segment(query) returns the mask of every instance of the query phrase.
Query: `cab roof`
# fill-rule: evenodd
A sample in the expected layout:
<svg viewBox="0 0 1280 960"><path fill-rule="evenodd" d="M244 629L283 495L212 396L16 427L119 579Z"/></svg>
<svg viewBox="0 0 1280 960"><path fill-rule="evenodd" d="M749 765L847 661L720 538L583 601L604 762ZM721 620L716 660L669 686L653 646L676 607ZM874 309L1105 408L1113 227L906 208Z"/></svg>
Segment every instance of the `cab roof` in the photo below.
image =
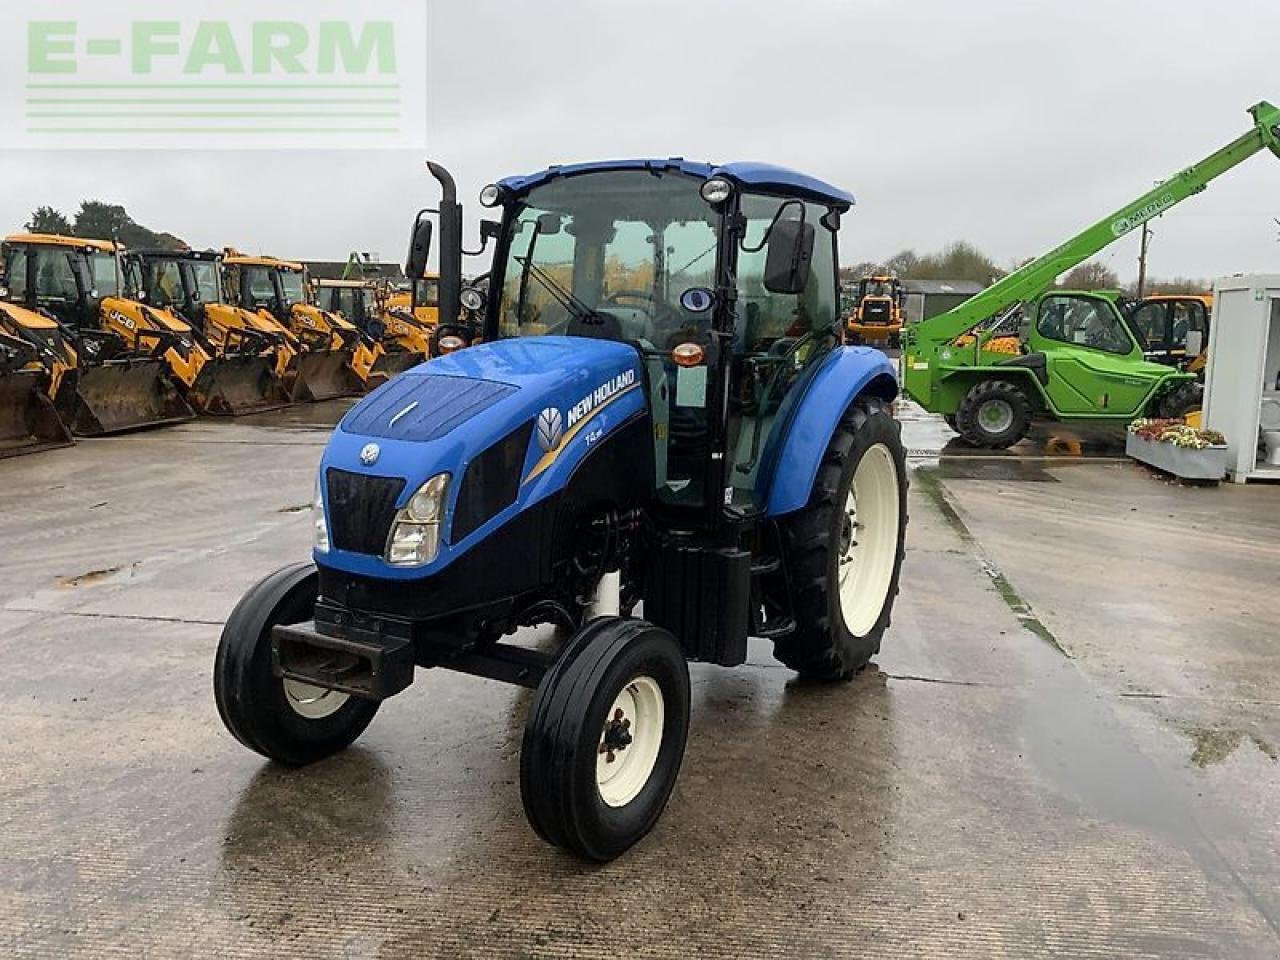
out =
<svg viewBox="0 0 1280 960"><path fill-rule="evenodd" d="M376 289L377 285L376 281L370 280L347 278L349 279L329 279L324 278L313 281L318 287L339 288Z"/></svg>
<svg viewBox="0 0 1280 960"><path fill-rule="evenodd" d="M134 248L129 250L129 256L145 259L189 260L208 261L215 261L221 258L222 254L216 251L210 250L199 251L195 250L178 250L159 248Z"/></svg>
<svg viewBox="0 0 1280 960"><path fill-rule="evenodd" d="M260 266L285 269L294 272L304 272L303 264L296 262L282 260L267 256L251 256L238 254L229 254L224 257L224 262L231 265L254 266Z"/></svg>
<svg viewBox="0 0 1280 960"><path fill-rule="evenodd" d="M52 245L83 249L88 248L109 253L115 252L117 245L110 241L53 234L43 234L23 233L10 235L4 239L6 243L37 245ZM123 252L124 246L119 244L119 249Z"/></svg>
<svg viewBox="0 0 1280 960"><path fill-rule="evenodd" d="M677 158L663 159L630 159L588 162L549 167L544 170L521 176L512 176L499 181L500 186L517 196L554 179L586 173L631 170L674 171L704 179L721 176L744 187L795 196L826 203L843 211L856 203L853 195L820 179L784 167L753 161L739 161L720 165Z"/></svg>

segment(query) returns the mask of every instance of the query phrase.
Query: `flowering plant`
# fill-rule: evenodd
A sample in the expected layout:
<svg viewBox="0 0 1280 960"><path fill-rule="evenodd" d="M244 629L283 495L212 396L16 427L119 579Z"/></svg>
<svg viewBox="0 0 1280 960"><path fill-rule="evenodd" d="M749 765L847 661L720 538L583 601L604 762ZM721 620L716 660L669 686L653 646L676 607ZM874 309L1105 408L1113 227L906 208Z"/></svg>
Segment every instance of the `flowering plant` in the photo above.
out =
<svg viewBox="0 0 1280 960"><path fill-rule="evenodd" d="M1198 429L1190 426L1182 419L1163 419L1141 418L1131 422L1128 426L1128 431L1143 439L1150 441L1170 443L1181 448L1198 450L1226 444L1224 436L1219 431Z"/></svg>

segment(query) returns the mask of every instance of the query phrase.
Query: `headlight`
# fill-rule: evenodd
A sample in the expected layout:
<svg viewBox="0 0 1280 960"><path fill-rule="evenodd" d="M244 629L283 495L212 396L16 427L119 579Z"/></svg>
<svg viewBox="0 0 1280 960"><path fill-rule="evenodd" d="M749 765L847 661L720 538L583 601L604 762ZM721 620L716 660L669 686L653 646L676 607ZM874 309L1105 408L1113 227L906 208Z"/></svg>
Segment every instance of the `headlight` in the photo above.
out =
<svg viewBox="0 0 1280 960"><path fill-rule="evenodd" d="M446 355L465 348L466 344L462 338L455 335L447 335L439 339L438 346L438 351L441 356Z"/></svg>
<svg viewBox="0 0 1280 960"><path fill-rule="evenodd" d="M421 566L434 560L438 553L450 475L439 474L426 481L397 514L386 546L385 561L394 566Z"/></svg>
<svg viewBox="0 0 1280 960"><path fill-rule="evenodd" d="M482 206L489 208L497 206L501 199L501 188L496 184L488 184L480 192L479 199Z"/></svg>
<svg viewBox="0 0 1280 960"><path fill-rule="evenodd" d="M466 309L472 311L480 311L484 306L484 294L479 290L473 287L467 287L461 291L460 298L461 305Z"/></svg>
<svg viewBox="0 0 1280 960"><path fill-rule="evenodd" d="M321 481L323 470L317 473L312 508L313 532L313 545L315 550L321 553L327 553L330 548L330 543L324 509Z"/></svg>
<svg viewBox="0 0 1280 960"><path fill-rule="evenodd" d="M702 184L700 191L702 198L709 204L717 204L722 203L732 195L732 186L728 181L717 177L709 179Z"/></svg>

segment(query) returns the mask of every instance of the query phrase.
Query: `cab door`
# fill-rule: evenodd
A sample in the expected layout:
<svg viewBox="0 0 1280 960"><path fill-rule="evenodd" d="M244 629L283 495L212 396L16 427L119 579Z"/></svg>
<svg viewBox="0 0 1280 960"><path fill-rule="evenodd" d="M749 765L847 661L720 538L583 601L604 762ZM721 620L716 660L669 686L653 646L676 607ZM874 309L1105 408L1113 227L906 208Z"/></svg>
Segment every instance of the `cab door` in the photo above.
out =
<svg viewBox="0 0 1280 960"><path fill-rule="evenodd" d="M1055 408L1062 414L1132 415L1142 407L1154 380L1142 358L1142 353L1113 304L1104 297L1075 294L1054 294L1040 300L1030 339L1032 350L1045 353L1049 376L1046 391Z"/></svg>

